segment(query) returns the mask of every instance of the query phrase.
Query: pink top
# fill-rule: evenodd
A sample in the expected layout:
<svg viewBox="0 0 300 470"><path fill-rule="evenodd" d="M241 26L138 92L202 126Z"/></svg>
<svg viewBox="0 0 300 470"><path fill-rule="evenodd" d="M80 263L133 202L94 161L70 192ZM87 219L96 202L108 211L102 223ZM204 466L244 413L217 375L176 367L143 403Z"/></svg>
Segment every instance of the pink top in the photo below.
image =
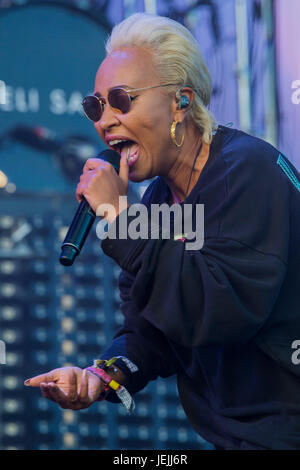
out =
<svg viewBox="0 0 300 470"><path fill-rule="evenodd" d="M181 202L177 195L171 190L171 192L173 199L173 203L179 203Z"/></svg>

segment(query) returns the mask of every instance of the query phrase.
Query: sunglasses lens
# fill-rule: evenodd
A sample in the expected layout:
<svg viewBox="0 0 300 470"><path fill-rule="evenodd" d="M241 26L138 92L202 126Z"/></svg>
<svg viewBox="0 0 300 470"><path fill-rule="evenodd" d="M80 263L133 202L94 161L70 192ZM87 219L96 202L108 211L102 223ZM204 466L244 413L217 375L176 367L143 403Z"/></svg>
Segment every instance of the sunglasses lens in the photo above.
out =
<svg viewBox="0 0 300 470"><path fill-rule="evenodd" d="M102 113L102 107L97 97L92 95L91 95L84 98L82 103L83 109L87 117L91 120L95 122L99 121L101 117Z"/></svg>
<svg viewBox="0 0 300 470"><path fill-rule="evenodd" d="M114 108L119 110L120 112L124 114L128 112L130 108L131 101L129 96L125 90L118 88L109 91L108 95L108 99L110 106Z"/></svg>

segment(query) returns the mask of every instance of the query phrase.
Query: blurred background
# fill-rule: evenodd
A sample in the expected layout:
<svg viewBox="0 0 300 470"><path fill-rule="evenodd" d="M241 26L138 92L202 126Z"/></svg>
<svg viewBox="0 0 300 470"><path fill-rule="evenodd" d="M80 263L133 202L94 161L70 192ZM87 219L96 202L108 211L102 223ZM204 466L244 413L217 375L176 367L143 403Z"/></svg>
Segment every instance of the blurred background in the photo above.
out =
<svg viewBox="0 0 300 470"><path fill-rule="evenodd" d="M87 158L96 156L104 148L91 123L82 115L81 98L93 91L94 76L105 54L103 45L113 25L136 11L145 11L170 17L184 24L196 36L213 79L211 110L220 124L236 127L266 140L282 151L299 171L300 167L300 63L300 0L70 0L52 1L0 0L0 338L2 347L0 359L0 449L210 449L214 448L194 432L186 419L177 395L175 378L150 383L136 398L136 411L129 419L121 404L99 403L83 411L63 410L53 403L41 397L39 389L27 389L23 384L24 379L64 365L88 366L106 348L115 331L122 323L117 285L119 268L103 255L94 229L90 234L80 256L71 268L62 267L58 261L62 240L77 208L74 193L82 167ZM129 200L137 203L148 184L144 184L131 184Z"/></svg>

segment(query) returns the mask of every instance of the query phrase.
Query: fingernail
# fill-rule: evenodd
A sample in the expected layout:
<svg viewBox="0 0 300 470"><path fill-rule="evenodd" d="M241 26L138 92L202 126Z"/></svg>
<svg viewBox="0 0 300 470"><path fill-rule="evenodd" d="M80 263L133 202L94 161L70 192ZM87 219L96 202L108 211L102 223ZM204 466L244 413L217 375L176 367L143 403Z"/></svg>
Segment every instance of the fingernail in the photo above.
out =
<svg viewBox="0 0 300 470"><path fill-rule="evenodd" d="M26 379L28 380L24 381L24 385L26 386L30 386L30 380L32 379Z"/></svg>

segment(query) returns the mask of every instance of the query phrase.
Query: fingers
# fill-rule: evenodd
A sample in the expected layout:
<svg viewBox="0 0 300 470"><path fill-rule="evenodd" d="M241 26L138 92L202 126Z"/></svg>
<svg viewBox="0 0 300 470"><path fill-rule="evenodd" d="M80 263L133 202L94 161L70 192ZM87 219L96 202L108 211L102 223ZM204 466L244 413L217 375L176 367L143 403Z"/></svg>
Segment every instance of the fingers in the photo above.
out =
<svg viewBox="0 0 300 470"><path fill-rule="evenodd" d="M49 382L51 383L41 383L40 386L41 392L43 397L48 399L57 403L63 408L68 408L67 404L66 395L54 382Z"/></svg>
<svg viewBox="0 0 300 470"><path fill-rule="evenodd" d="M83 197L85 197L91 207L96 212L98 206L103 203L111 204L115 206L118 202L118 196L121 194L126 194L128 187L128 166L124 158L120 170L120 175L118 175L111 164L100 159L89 159L84 166L83 171L76 189L76 198L79 203L81 202Z"/></svg>
<svg viewBox="0 0 300 470"><path fill-rule="evenodd" d="M76 189L76 199L79 201L77 202L81 202L81 201L86 189L88 188L93 176L95 176L95 171L89 171L88 173L86 172L81 175L80 178L79 182Z"/></svg>
<svg viewBox="0 0 300 470"><path fill-rule="evenodd" d="M78 202L81 202L82 198L85 194L85 193L93 181L94 178L98 176L101 171L101 170L105 170L105 165L111 165L97 158L98 162L97 166L91 167L86 167L86 165L89 160L86 163L83 169L83 171L76 189L76 198Z"/></svg>
<svg viewBox="0 0 300 470"><path fill-rule="evenodd" d="M38 387L42 383L54 382L55 379L53 371L50 372L45 374L42 374L26 380L24 383L27 386Z"/></svg>
<svg viewBox="0 0 300 470"><path fill-rule="evenodd" d="M68 378L68 392L66 393L56 384L54 382L44 383L42 382L40 385L41 392L43 397L55 402L63 409L71 409L76 410L86 408L90 405L88 393L88 379L86 370L85 369L81 375L81 381L80 390L78 394L77 387L77 374L72 370Z"/></svg>
<svg viewBox="0 0 300 470"><path fill-rule="evenodd" d="M67 400L70 402L75 402L78 400L77 385L77 377L74 371L72 369L69 379L69 391L67 396Z"/></svg>
<svg viewBox="0 0 300 470"><path fill-rule="evenodd" d="M88 399L88 381L87 370L83 370L82 376L81 379L81 384L79 394L79 398L82 403L86 403Z"/></svg>
<svg viewBox="0 0 300 470"><path fill-rule="evenodd" d="M124 155L121 157L120 164L119 177L120 177L126 189L126 193L127 193L128 185L129 165L128 167L127 157L128 156Z"/></svg>
<svg viewBox="0 0 300 470"><path fill-rule="evenodd" d="M87 173L88 171L93 170L97 168L101 165L101 163L105 162L105 161L99 158L89 158L85 163L84 167L83 168L83 173Z"/></svg>

